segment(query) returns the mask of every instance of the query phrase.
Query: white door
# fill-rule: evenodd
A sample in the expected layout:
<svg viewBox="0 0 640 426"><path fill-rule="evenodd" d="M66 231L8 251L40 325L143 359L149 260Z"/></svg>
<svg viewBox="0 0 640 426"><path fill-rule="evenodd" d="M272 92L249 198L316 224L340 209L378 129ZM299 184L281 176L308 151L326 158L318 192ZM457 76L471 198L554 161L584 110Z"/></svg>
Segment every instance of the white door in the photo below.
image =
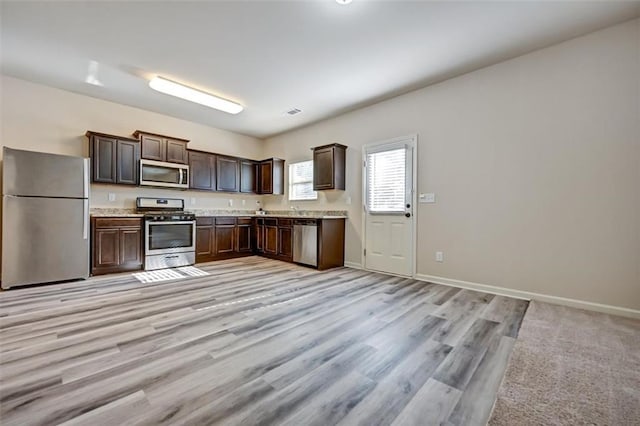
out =
<svg viewBox="0 0 640 426"><path fill-rule="evenodd" d="M365 269L412 277L414 267L415 227L414 214L414 161L417 136L409 136L377 144L365 145L364 150L364 216L365 242L364 261Z"/></svg>

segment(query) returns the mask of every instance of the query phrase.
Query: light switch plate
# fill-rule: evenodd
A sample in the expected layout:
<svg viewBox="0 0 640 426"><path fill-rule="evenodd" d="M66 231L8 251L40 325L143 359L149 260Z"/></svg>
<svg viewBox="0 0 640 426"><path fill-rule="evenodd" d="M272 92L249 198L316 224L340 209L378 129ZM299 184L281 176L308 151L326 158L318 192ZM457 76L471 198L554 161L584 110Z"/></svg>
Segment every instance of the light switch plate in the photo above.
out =
<svg viewBox="0 0 640 426"><path fill-rule="evenodd" d="M196 199L195 197L191 197L190 201L191 203L191 205L195 205L196 203Z"/></svg>
<svg viewBox="0 0 640 426"><path fill-rule="evenodd" d="M443 252L441 251L436 251L435 256L435 260L438 262L442 262L444 261L443 256Z"/></svg>
<svg viewBox="0 0 640 426"><path fill-rule="evenodd" d="M108 201L113 202L116 200L116 194L114 193L108 193Z"/></svg>
<svg viewBox="0 0 640 426"><path fill-rule="evenodd" d="M435 203L435 193L423 193L419 194L419 202L422 203Z"/></svg>

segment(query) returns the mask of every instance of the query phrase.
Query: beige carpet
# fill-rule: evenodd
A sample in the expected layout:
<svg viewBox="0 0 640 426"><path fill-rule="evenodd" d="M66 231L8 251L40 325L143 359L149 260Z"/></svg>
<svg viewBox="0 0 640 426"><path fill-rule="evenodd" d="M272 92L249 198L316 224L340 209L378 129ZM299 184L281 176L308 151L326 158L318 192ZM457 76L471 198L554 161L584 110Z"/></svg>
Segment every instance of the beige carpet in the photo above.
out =
<svg viewBox="0 0 640 426"><path fill-rule="evenodd" d="M525 316L506 371L489 424L496 425L605 425L615 426L630 425L640 425L640 320L636 320L554 305L532 302Z"/></svg>

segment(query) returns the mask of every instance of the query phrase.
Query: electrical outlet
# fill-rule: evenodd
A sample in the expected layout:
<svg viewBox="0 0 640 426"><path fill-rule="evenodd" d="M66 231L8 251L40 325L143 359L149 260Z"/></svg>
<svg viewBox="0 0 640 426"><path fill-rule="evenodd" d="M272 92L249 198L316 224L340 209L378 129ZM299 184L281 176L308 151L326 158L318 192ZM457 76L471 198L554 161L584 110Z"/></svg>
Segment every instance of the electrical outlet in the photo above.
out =
<svg viewBox="0 0 640 426"><path fill-rule="evenodd" d="M346 200L346 204L349 205L351 205L352 201L352 200L351 196L348 196Z"/></svg>
<svg viewBox="0 0 640 426"><path fill-rule="evenodd" d="M108 201L113 202L116 200L116 194L114 193L108 193Z"/></svg>
<svg viewBox="0 0 640 426"><path fill-rule="evenodd" d="M246 201L247 200L243 199L241 201L242 206L245 206L246 205Z"/></svg>
<svg viewBox="0 0 640 426"><path fill-rule="evenodd" d="M444 261L443 256L443 252L441 251L436 251L435 254L435 260L438 262L442 262Z"/></svg>
<svg viewBox="0 0 640 426"><path fill-rule="evenodd" d="M423 193L419 194L419 202L422 203L435 203L435 193Z"/></svg>
<svg viewBox="0 0 640 426"><path fill-rule="evenodd" d="M228 202L228 206L231 207L233 206L233 199L229 199Z"/></svg>
<svg viewBox="0 0 640 426"><path fill-rule="evenodd" d="M196 203L196 199L195 197L191 197L190 201L191 203L191 205L195 205Z"/></svg>

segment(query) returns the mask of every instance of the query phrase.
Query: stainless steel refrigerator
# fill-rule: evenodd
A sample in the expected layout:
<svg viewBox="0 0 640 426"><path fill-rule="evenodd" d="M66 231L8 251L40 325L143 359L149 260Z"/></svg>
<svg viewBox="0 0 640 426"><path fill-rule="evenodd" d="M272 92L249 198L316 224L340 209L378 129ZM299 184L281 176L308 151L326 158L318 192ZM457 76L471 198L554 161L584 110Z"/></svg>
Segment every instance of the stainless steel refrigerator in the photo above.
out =
<svg viewBox="0 0 640 426"><path fill-rule="evenodd" d="M89 275L89 159L85 158L34 152L3 147L2 257L2 289L38 283L45 283L77 279L86 279Z"/></svg>

